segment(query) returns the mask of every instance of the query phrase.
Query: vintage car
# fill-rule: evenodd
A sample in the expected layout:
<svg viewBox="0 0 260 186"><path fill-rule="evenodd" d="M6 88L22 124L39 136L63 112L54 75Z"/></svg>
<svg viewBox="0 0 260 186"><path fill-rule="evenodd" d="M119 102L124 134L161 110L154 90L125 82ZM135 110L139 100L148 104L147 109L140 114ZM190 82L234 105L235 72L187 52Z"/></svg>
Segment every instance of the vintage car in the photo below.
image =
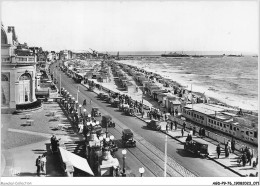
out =
<svg viewBox="0 0 260 186"><path fill-rule="evenodd" d="M124 111L126 115L133 116L135 115L135 111L134 108L126 108Z"/></svg>
<svg viewBox="0 0 260 186"><path fill-rule="evenodd" d="M107 102L108 102L110 98L108 94L104 94L103 96L103 100Z"/></svg>
<svg viewBox="0 0 260 186"><path fill-rule="evenodd" d="M91 116L93 117L97 117L102 115L101 114L98 107L93 107L91 112Z"/></svg>
<svg viewBox="0 0 260 186"><path fill-rule="evenodd" d="M205 143L205 141L199 138L189 141L186 141L184 145L184 149L191 152L196 154L197 155L203 155L205 157L209 155L208 150L208 144Z"/></svg>
<svg viewBox="0 0 260 186"><path fill-rule="evenodd" d="M112 103L113 107L118 108L120 104L120 103L119 99L114 99L114 102Z"/></svg>
<svg viewBox="0 0 260 186"><path fill-rule="evenodd" d="M133 132L129 129L123 129L122 134L122 143L123 147L136 147L136 142L133 138Z"/></svg>
<svg viewBox="0 0 260 186"><path fill-rule="evenodd" d="M93 91L94 89L94 87L93 86L89 86L88 91Z"/></svg>
<svg viewBox="0 0 260 186"><path fill-rule="evenodd" d="M151 121L147 123L147 127L154 130L159 130L157 131L161 130L161 122L157 120L151 120Z"/></svg>
<svg viewBox="0 0 260 186"><path fill-rule="evenodd" d="M104 94L105 93L99 93L97 97L100 99L102 99Z"/></svg>
<svg viewBox="0 0 260 186"><path fill-rule="evenodd" d="M115 122L112 121L112 117L108 115L104 115L103 117L102 115L102 122L101 120L102 127L106 128L107 127L115 127Z"/></svg>

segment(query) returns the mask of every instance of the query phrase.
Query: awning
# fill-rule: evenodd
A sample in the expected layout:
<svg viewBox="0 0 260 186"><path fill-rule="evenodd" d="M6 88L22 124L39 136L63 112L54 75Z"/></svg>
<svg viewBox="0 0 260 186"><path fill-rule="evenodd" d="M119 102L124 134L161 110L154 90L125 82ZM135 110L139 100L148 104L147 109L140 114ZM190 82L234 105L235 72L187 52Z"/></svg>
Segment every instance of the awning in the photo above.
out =
<svg viewBox="0 0 260 186"><path fill-rule="evenodd" d="M73 166L81 170L86 172L91 175L94 176L94 174L91 169L86 159L83 158L79 156L68 151L61 147L59 147L59 148L63 161L66 162L66 161L71 163Z"/></svg>

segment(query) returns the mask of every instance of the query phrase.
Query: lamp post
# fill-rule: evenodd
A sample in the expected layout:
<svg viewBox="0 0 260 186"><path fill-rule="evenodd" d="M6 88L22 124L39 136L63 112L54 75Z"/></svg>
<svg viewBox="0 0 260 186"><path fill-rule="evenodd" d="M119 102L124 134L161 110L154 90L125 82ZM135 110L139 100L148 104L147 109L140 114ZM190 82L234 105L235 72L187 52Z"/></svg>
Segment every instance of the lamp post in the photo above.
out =
<svg viewBox="0 0 260 186"><path fill-rule="evenodd" d="M86 113L86 109L83 109L84 117L85 118Z"/></svg>
<svg viewBox="0 0 260 186"><path fill-rule="evenodd" d="M82 105L80 103L79 107L80 111L80 116L81 114L81 109Z"/></svg>
<svg viewBox="0 0 260 186"><path fill-rule="evenodd" d="M125 168L125 162L127 150L125 149L122 150L123 160L123 170L122 177L126 177Z"/></svg>
<svg viewBox="0 0 260 186"><path fill-rule="evenodd" d="M139 172L141 176L142 178L143 176L143 172L144 174L145 170L142 166L140 169L139 167Z"/></svg>

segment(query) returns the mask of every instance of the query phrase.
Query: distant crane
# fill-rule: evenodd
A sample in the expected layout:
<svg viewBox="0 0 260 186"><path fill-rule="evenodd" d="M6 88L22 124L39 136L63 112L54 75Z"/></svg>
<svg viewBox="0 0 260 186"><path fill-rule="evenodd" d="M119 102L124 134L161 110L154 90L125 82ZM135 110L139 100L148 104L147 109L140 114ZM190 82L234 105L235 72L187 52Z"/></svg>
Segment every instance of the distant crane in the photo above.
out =
<svg viewBox="0 0 260 186"><path fill-rule="evenodd" d="M98 57L98 51L96 51L90 48L90 49L93 53L94 58L95 57Z"/></svg>

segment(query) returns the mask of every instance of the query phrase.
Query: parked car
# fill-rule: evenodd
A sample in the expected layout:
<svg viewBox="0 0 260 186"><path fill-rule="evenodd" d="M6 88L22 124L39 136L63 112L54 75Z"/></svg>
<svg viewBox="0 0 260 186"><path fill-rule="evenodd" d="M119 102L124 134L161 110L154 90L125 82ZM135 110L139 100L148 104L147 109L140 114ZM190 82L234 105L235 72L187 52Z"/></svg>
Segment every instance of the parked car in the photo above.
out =
<svg viewBox="0 0 260 186"><path fill-rule="evenodd" d="M205 157L209 155L208 150L208 144L205 143L205 141L199 138L198 139L190 140L192 141L187 141L184 145L184 149L193 153L200 156L201 155L203 155Z"/></svg>
<svg viewBox="0 0 260 186"><path fill-rule="evenodd" d="M157 120L151 120L151 121L147 123L147 127L152 129L155 130L161 130L161 122Z"/></svg>

